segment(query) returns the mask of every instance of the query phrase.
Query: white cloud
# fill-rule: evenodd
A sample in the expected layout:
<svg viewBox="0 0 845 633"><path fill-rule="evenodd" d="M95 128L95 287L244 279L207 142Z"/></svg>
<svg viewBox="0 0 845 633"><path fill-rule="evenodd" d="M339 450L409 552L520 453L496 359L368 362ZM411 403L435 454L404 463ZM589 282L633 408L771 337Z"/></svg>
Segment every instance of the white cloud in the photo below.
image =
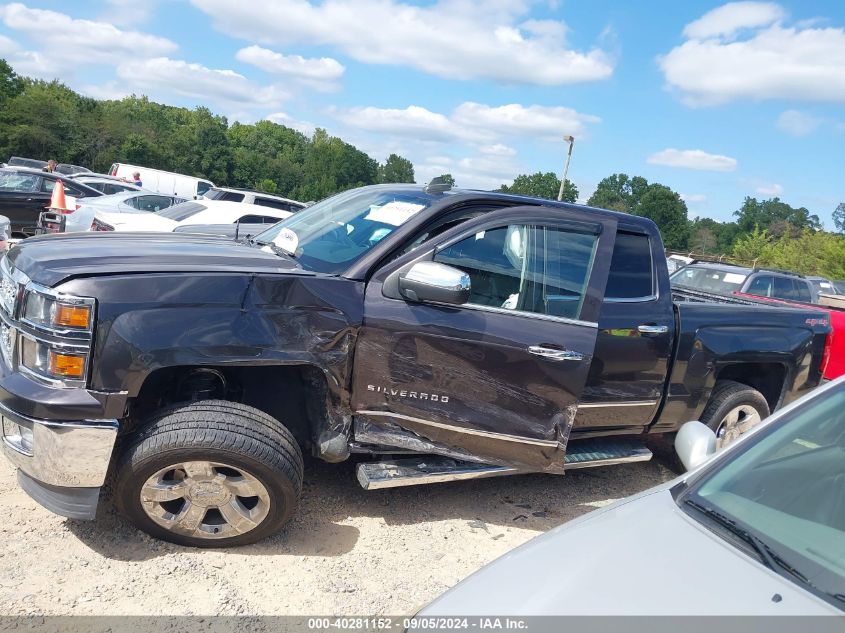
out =
<svg viewBox="0 0 845 633"><path fill-rule="evenodd" d="M653 154L646 159L649 164L705 171L732 171L736 169L737 163L736 159L723 155L711 154L699 149L693 150L680 150L673 148L668 148Z"/></svg>
<svg viewBox="0 0 845 633"><path fill-rule="evenodd" d="M480 153L495 156L516 156L517 150L509 146L499 143L494 143L496 144L482 146L478 148Z"/></svg>
<svg viewBox="0 0 845 633"><path fill-rule="evenodd" d="M783 8L773 2L756 2L748 1L729 3L710 11L685 27L683 33L688 39L703 39L718 36L730 37L741 29L766 26L783 19L785 15Z"/></svg>
<svg viewBox="0 0 845 633"><path fill-rule="evenodd" d="M335 0L319 3L302 0L277 0L263 3L249 2L232 3L228 0L192 0L193 4L210 16L217 30L250 41L273 45L278 43L332 46L360 62L412 67L437 76L453 79L490 79L507 83L557 85L605 79L613 73L613 63L609 54L601 50L577 51L566 46L566 24L556 20L524 20L529 7L523 0L497 0L493 2L478 0L443 1L422 7L395 0Z"/></svg>
<svg viewBox="0 0 845 633"><path fill-rule="evenodd" d="M825 120L797 110L786 110L779 115L776 125L778 129L794 137L802 137L807 136L814 132Z"/></svg>
<svg viewBox="0 0 845 633"><path fill-rule="evenodd" d="M472 102L466 102L457 107L452 117L458 126L486 130L494 134L541 138L557 140L568 134L578 137L584 135L587 123L600 123L599 117L580 113L570 108L564 107L511 104L495 107Z"/></svg>
<svg viewBox="0 0 845 633"><path fill-rule="evenodd" d="M508 147L494 142L501 137L534 138L548 140L558 140L566 133L578 136L585 134L587 124L600 122L600 118L563 107L511 104L500 106L492 106L471 102L462 103L448 116L414 105L401 109L366 107L346 109L332 109L328 112L351 127L425 141L467 141L486 145L507 153Z"/></svg>
<svg viewBox="0 0 845 633"><path fill-rule="evenodd" d="M165 54L175 51L178 47L175 43L165 38L131 30L122 30L109 23L89 20L75 19L65 14L49 10L31 9L20 3L13 3L0 7L0 19L7 28L24 33L42 49L19 54L9 59L10 64L24 73L46 78L52 78L70 71L78 64L114 64L117 60L126 59L130 60Z"/></svg>
<svg viewBox="0 0 845 633"><path fill-rule="evenodd" d="M0 56L7 57L19 51L20 49L19 45L13 40L5 36L0 35Z"/></svg>
<svg viewBox="0 0 845 633"><path fill-rule="evenodd" d="M776 5L755 2L750 12L746 3L740 3L746 8L740 12L735 5L726 5L709 13L686 27L687 40L657 60L669 87L679 92L686 103L693 106L713 105L740 99L779 99L845 102L845 29L819 26L805 22L789 27L782 25L783 11ZM739 28L745 28L747 32L737 33Z"/></svg>
<svg viewBox="0 0 845 633"><path fill-rule="evenodd" d="M154 92L159 91L167 95L175 94L205 102L212 102L243 106L270 106L278 104L289 96L285 92L274 86L262 87L231 70L210 69L199 64L162 57L145 60L131 61L120 65L117 69L118 77L131 87Z"/></svg>
<svg viewBox="0 0 845 633"><path fill-rule="evenodd" d="M157 8L159 0L144 0L139 2L138 0L106 0L106 6L101 19L115 25L122 26L128 26L135 25L146 22L151 18Z"/></svg>
<svg viewBox="0 0 845 633"><path fill-rule="evenodd" d="M703 194L687 194L681 193L680 197L687 203L695 204L704 202L707 200L707 196Z"/></svg>
<svg viewBox="0 0 845 633"><path fill-rule="evenodd" d="M316 127L312 122L298 120L283 112L277 112L275 113L269 114L264 118L269 121L294 129L309 137L313 136Z"/></svg>
<svg viewBox="0 0 845 633"><path fill-rule="evenodd" d="M780 184L774 183L765 184L758 186L755 190L757 194L773 197L781 195L783 192L783 188Z"/></svg>
<svg viewBox="0 0 845 633"><path fill-rule="evenodd" d="M236 59L242 62L250 64L272 74L285 76L296 79L320 89L332 89L334 82L342 77L345 71L345 67L335 59L326 57L320 58L307 58L297 55L286 55L258 46L254 45L239 50L236 54Z"/></svg>

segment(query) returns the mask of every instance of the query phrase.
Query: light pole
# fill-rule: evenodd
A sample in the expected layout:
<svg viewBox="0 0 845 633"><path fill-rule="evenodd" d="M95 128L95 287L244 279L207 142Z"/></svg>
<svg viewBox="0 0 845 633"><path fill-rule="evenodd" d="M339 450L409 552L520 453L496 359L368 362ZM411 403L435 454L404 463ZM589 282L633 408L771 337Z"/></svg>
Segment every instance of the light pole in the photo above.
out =
<svg viewBox="0 0 845 633"><path fill-rule="evenodd" d="M562 179L557 199L559 201L563 200L562 199L566 182L574 144L574 136L570 135L566 135L562 139L570 144L569 146Z"/></svg>

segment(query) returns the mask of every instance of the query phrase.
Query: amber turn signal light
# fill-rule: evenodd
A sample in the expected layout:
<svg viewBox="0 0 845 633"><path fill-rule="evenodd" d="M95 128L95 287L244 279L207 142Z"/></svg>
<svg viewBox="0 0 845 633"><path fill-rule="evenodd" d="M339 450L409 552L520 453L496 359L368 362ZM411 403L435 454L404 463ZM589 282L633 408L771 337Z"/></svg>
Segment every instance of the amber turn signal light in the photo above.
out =
<svg viewBox="0 0 845 633"><path fill-rule="evenodd" d="M60 377L76 379L82 379L84 376L85 364L85 360L84 356L70 355L51 350L50 352L49 373L55 376Z"/></svg>
<svg viewBox="0 0 845 633"><path fill-rule="evenodd" d="M54 325L75 328L87 328L89 324L91 311L91 306L85 305L79 305L55 304Z"/></svg>

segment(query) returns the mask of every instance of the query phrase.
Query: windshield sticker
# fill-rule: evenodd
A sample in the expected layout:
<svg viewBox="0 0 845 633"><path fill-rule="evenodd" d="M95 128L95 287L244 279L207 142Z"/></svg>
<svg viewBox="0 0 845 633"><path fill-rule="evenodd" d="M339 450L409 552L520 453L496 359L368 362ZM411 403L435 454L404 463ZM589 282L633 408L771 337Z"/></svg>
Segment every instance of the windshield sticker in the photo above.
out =
<svg viewBox="0 0 845 633"><path fill-rule="evenodd" d="M376 222L393 225L398 227L403 224L414 215L424 208L424 205L409 203L405 202L393 201L378 207L374 205L364 219Z"/></svg>
<svg viewBox="0 0 845 633"><path fill-rule="evenodd" d="M299 239L295 232L289 228L285 227L280 232L277 237L273 240L274 244L285 251L290 254L295 255Z"/></svg>
<svg viewBox="0 0 845 633"><path fill-rule="evenodd" d="M728 273L724 275L723 281L727 283L739 284L743 283L746 277L744 275L733 273Z"/></svg>

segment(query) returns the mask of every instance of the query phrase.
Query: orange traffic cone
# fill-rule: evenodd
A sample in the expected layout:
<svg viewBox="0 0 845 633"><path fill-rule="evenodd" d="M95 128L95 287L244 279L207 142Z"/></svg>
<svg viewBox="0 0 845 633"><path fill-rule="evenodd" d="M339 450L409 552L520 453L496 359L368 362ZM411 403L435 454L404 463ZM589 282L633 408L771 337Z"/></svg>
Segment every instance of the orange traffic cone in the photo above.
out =
<svg viewBox="0 0 845 633"><path fill-rule="evenodd" d="M56 183L52 192L51 201L47 209L58 211L64 214L70 213L76 210L68 207L67 204L62 181L58 180Z"/></svg>

